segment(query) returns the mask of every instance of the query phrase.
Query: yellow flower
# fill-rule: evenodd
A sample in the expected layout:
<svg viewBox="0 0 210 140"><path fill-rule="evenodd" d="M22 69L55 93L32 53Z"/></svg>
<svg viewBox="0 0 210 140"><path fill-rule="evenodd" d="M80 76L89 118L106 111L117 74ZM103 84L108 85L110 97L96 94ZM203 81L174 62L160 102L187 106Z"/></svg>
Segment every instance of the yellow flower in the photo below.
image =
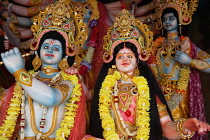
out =
<svg viewBox="0 0 210 140"><path fill-rule="evenodd" d="M107 75L105 79L102 84L99 95L99 110L100 118L102 121L103 135L106 140L119 140L119 137L115 129L115 123L110 113L111 95L112 89L116 83L121 77L120 73L116 71L115 71L113 75ZM149 112L150 106L149 100L150 100L149 92L149 88L147 84L147 80L143 77L141 76L137 76L139 77L133 77L133 82L137 85L138 93L137 112L136 116L138 116L136 121L137 129L137 133L136 138L140 140L145 140L149 139L150 126L149 122L150 122Z"/></svg>

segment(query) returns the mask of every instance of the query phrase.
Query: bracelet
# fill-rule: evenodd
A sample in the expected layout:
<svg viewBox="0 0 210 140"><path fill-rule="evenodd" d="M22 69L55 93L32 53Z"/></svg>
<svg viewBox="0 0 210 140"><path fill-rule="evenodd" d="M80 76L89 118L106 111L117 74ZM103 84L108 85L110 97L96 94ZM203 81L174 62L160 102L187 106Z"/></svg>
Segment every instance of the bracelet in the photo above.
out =
<svg viewBox="0 0 210 140"><path fill-rule="evenodd" d="M19 76L21 72L27 72L26 69L22 68L24 69L20 69L14 72L13 75L15 78L17 82L19 80Z"/></svg>
<svg viewBox="0 0 210 140"><path fill-rule="evenodd" d="M187 133L183 131L182 126L183 128L183 123L186 119L187 118L182 118L175 121L175 127L177 132L181 138L186 139L187 138L188 139L192 137L192 135L193 137L195 133L194 130L191 134L187 134Z"/></svg>
<svg viewBox="0 0 210 140"><path fill-rule="evenodd" d="M210 68L210 65L205 61L204 60L200 60L192 59L189 64L191 66L189 67L195 68L199 70L201 70L205 69Z"/></svg>
<svg viewBox="0 0 210 140"><path fill-rule="evenodd" d="M28 73L27 72L25 69L20 69L15 72L13 74L15 78L15 80L21 84L25 85L26 86L32 86L32 76Z"/></svg>

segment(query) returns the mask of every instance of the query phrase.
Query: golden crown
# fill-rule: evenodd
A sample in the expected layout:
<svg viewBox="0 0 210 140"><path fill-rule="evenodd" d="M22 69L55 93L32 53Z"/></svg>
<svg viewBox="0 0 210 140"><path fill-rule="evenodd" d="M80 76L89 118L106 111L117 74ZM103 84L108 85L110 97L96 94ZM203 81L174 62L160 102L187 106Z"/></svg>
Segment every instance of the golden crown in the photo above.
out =
<svg viewBox="0 0 210 140"><path fill-rule="evenodd" d="M146 61L149 57L151 50L151 45L153 38L153 34L149 29L147 25L142 23L140 20L134 18L134 17L128 10L124 9L123 8L122 13L117 14L116 20L113 24L111 28L109 28L109 29L106 36L104 36L104 43L103 48L105 52L104 51L103 59L105 63L106 63L110 62L113 58L113 52L115 47L119 44L123 42L130 42L134 44L137 48L139 55L139 57L142 61Z"/></svg>
<svg viewBox="0 0 210 140"><path fill-rule="evenodd" d="M192 16L196 10L196 9L198 6L198 4L197 4L199 0L157 0L156 5L157 7L156 12L158 16L157 21L157 28L158 30L162 28L162 23L161 16L164 9L169 8L173 8L177 11L179 16L179 20L180 24L185 25L186 25L190 24L192 20Z"/></svg>
<svg viewBox="0 0 210 140"><path fill-rule="evenodd" d="M34 38L30 46L31 50L37 50L39 46L39 42L43 35L47 32L55 30L56 31L60 33L65 38L66 42L66 54L70 56L74 55L82 48L84 43L87 38L87 34L85 34L85 32L86 24L81 20L83 20L79 14L74 14L73 10L70 5L68 0L59 0L52 4L48 5L45 9L45 10L41 12L36 16L33 19L33 24L31 27L31 29L34 35Z"/></svg>

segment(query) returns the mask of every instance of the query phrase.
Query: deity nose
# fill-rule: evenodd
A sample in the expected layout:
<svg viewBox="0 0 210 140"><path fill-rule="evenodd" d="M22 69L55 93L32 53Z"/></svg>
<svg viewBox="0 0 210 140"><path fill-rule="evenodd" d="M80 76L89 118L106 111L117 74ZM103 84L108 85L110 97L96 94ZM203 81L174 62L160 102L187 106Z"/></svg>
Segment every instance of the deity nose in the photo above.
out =
<svg viewBox="0 0 210 140"><path fill-rule="evenodd" d="M53 53L53 51L51 47L50 48L49 46L48 53Z"/></svg>

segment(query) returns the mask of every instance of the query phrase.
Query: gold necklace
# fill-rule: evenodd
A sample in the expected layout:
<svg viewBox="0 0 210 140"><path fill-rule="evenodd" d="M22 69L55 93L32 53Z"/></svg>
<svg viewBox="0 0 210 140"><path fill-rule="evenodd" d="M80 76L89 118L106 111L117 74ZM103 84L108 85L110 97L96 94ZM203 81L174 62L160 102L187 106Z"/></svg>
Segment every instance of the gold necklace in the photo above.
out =
<svg viewBox="0 0 210 140"><path fill-rule="evenodd" d="M164 58L164 65L167 67L169 67L171 62L172 62L171 58L174 58L176 53L176 50L181 50L180 45L180 41L172 40L166 40L168 41L164 41L162 44L162 47L158 49L158 55L159 53L161 57Z"/></svg>
<svg viewBox="0 0 210 140"><path fill-rule="evenodd" d="M168 33L167 35L167 39L170 40L174 40L176 36L177 38L178 34L179 33L171 32L173 33Z"/></svg>
<svg viewBox="0 0 210 140"><path fill-rule="evenodd" d="M32 99L28 96L28 101L30 108L30 113L31 117L30 121L33 132L37 135L39 135L37 134L41 132L37 129L36 124L35 117L35 113ZM55 105L53 114L52 119L53 117L52 122L52 124L49 130L47 131L49 132L43 133L41 134L45 135L42 137L47 137L51 135L54 131L56 127L57 118L58 114L58 107L60 106L56 106Z"/></svg>
<svg viewBox="0 0 210 140"><path fill-rule="evenodd" d="M42 67L41 69L44 73L46 75L51 75L56 72L59 72L61 70L57 69L53 69L53 67L49 65L45 67Z"/></svg>

